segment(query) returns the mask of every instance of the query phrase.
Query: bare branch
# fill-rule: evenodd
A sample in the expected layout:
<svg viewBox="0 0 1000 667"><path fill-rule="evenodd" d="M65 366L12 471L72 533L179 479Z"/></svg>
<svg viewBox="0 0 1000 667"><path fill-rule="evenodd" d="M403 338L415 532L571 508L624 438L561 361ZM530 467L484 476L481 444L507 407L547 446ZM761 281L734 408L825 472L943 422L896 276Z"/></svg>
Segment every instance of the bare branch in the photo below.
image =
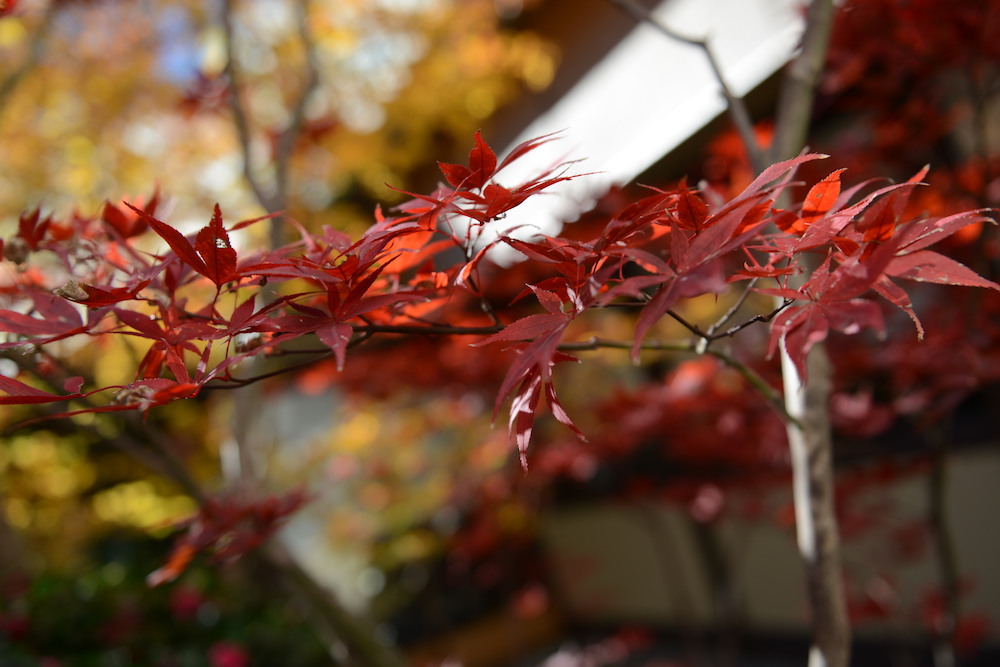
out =
<svg viewBox="0 0 1000 667"><path fill-rule="evenodd" d="M640 349L654 351L666 351L702 353L711 355L739 372L750 385L786 423L795 424L801 428L800 421L786 410L782 395L751 368L728 353L714 349L700 351L698 343L690 341L665 341L647 340L640 345ZM563 351L577 351L594 350L603 348L628 350L632 349L632 342L611 340L594 336L584 341L560 344L559 349Z"/></svg>
<svg viewBox="0 0 1000 667"><path fill-rule="evenodd" d="M614 349L631 350L633 346L632 341L618 341L594 336L582 341L563 343L558 346L561 351L582 351L602 349ZM650 351L661 351L694 352L694 344L689 341L666 341L646 340L640 345L638 349Z"/></svg>
<svg viewBox="0 0 1000 667"><path fill-rule="evenodd" d="M227 61L225 71L229 86L229 103L243 160L243 173L247 182L261 206L270 213L278 211L277 203L267 192L254 173L251 152L251 144L252 140L248 114L240 96L240 81L237 69L235 49L235 30L233 12L233 0L224 0L222 6L222 24L224 29Z"/></svg>
<svg viewBox="0 0 1000 667"><path fill-rule="evenodd" d="M782 395L769 384L751 368L733 357L727 353L714 349L708 349L705 353L714 356L739 372L744 378L766 401L782 418L786 424L791 424L801 429L803 426L798 417L790 413L787 409Z"/></svg>
<svg viewBox="0 0 1000 667"><path fill-rule="evenodd" d="M622 9L638 22L648 24L669 38L701 49L707 60L720 87L721 92L727 103L727 109L734 126L746 148L751 165L756 173L760 173L767 165L764 151L757 141L750 114L742 98L733 93L722 72L721 67L710 46L707 39L698 39L680 34L667 26L634 0L609 0Z"/></svg>
<svg viewBox="0 0 1000 667"><path fill-rule="evenodd" d="M307 104L320 82L319 69L315 43L312 37L309 26L307 0L302 0L296 4L297 12L297 25L299 40L305 53L306 65L305 69L306 81L296 101L291 109L291 119L278 138L275 160L276 180L276 200L277 210L284 210L287 206L288 168L291 154L304 122ZM282 240L282 227L279 218L271 219L271 247L280 247Z"/></svg>
<svg viewBox="0 0 1000 667"><path fill-rule="evenodd" d="M273 187L269 188L255 175L251 152L252 132L250 116L240 95L241 83L235 51L235 24L233 14L233 0L223 0L222 21L225 35L227 57L226 72L230 88L229 101L242 157L244 176L260 205L271 214L287 209L288 174L291 155L304 123L307 105L320 82L319 69L315 44L309 28L307 0L296 2L296 18L298 38L305 53L305 84L290 109L290 120L277 139L277 146L273 158L275 173ZM280 247L283 227L279 216L271 219L270 238L272 247Z"/></svg>

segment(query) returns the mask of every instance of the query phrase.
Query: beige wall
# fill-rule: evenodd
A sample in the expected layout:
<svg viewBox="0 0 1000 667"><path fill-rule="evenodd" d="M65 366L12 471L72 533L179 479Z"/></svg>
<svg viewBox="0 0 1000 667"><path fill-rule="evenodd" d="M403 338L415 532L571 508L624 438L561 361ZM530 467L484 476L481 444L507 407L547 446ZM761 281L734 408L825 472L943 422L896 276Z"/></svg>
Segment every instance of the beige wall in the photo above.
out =
<svg viewBox="0 0 1000 667"><path fill-rule="evenodd" d="M690 520L677 506L608 503L552 512L543 521L544 536L560 595L575 617L596 622L640 621L679 626L712 622L711 588ZM889 516L885 526L877 523L845 543L844 556L851 578L877 594L896 595L898 614L888 623L866 625L860 632L895 631L911 632L918 626L917 603L923 593L936 584L936 564L928 544L921 557L907 562L894 554L893 527L924 516L927 510L926 476L914 473L850 498L859 518ZM802 571L795 548L793 531L771 520L750 521L725 518L715 526L715 535L733 571L748 629L763 631L805 631L806 610ZM962 601L964 612L982 611L997 619L1000 613L1000 447L967 450L951 458L948 469L948 511L961 573L975 584ZM768 494L766 506L773 509L784 504L787 494L778 489ZM896 594L879 579L886 574L896 583Z"/></svg>

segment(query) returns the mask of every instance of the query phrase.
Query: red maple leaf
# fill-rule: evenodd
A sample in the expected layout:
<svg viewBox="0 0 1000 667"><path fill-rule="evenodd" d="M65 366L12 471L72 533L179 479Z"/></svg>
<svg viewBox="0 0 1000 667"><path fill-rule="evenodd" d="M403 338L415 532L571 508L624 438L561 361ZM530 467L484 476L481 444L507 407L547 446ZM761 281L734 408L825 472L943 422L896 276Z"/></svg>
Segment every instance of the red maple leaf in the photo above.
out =
<svg viewBox="0 0 1000 667"><path fill-rule="evenodd" d="M196 237L195 248L204 262L204 274L218 286L232 280L235 276L237 264L237 253L232 247L227 233L223 225L220 207L216 203L210 223L199 231Z"/></svg>

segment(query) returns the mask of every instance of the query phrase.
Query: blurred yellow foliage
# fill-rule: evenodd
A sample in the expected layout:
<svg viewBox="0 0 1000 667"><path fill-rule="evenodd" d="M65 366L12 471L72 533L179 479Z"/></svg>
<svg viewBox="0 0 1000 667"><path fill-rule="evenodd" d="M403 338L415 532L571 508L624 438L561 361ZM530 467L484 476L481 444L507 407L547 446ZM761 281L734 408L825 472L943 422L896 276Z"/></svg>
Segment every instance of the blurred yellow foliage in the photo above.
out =
<svg viewBox="0 0 1000 667"><path fill-rule="evenodd" d="M149 480L138 480L121 484L95 494L91 502L94 513L99 520L109 523L118 524L153 531L162 531L169 528L176 522L193 514L198 509L193 500L184 495L163 493L157 489L155 484Z"/></svg>
<svg viewBox="0 0 1000 667"><path fill-rule="evenodd" d="M172 223L202 217L217 200L232 220L261 213L242 175L243 156L231 118L224 84L213 89L211 80L224 81L229 63L225 33L216 15L194 0L169 0L142 9L130 3L59 3L52 21L39 11L0 21L0 61L30 64L35 47L43 53L0 99L0 139L6 154L0 169L0 218L40 204L63 215L75 206L85 214L97 214L101 203L150 191L155 183L176 200ZM304 223L356 228L371 223L371 200L394 200L385 183L405 188L414 174L433 166L435 159L452 159L490 114L523 89L544 89L553 75L558 54L536 35L501 31L494 2L435 1L309 3L306 25L320 81L305 107L301 139L291 158L288 212ZM305 56L293 0L235 4L233 53L239 78L238 93L250 118L252 171L266 183L274 179L272 138L291 122L292 106L306 83ZM0 71L0 83L15 72Z"/></svg>

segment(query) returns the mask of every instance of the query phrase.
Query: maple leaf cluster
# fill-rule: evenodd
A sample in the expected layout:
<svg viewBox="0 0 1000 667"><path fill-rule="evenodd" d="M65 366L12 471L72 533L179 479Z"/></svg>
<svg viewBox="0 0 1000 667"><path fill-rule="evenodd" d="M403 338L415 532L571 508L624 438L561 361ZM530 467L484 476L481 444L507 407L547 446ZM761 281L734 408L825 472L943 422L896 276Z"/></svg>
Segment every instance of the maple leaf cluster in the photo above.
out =
<svg viewBox="0 0 1000 667"><path fill-rule="evenodd" d="M902 280L1000 289L998 285L928 247L967 226L989 219L987 209L940 217L904 218L910 193L920 185L924 170L905 183L885 185L856 200L867 183L842 190L840 169L809 188L803 202L778 209L777 195L793 188L796 168L825 156L805 155L771 166L731 200L710 205L696 190L657 190L609 216L598 236L585 241L539 234L526 238L503 226L504 214L530 197L573 177L555 169L514 187L501 185L497 174L553 136L526 141L500 161L478 132L467 165L440 164L446 183L430 194L417 194L390 217L377 212L375 223L356 241L329 227L315 234L296 226L300 240L279 248L239 254L229 235L267 218L246 220L227 226L218 205L204 228L187 235L155 216L160 199L154 195L146 205L107 205L97 219L76 215L59 222L36 211L20 216L17 234L3 241L4 276L0 350L31 349L57 356L57 343L69 338L126 336L147 343L129 384L85 388L82 377L63 378L60 394L24 364L17 377L0 376L1 404L40 404L87 400L84 406L58 414L148 409L220 386L239 386L261 378L237 373L248 358L312 352L311 360L331 357L342 370L351 348L379 334L473 336L476 349L496 345L513 352L499 391L495 413L510 396L509 429L524 462L542 396L554 417L583 437L557 396L553 371L557 363L578 360L570 351L585 348L573 325L585 313L623 305L637 312L630 352L636 361L652 328L684 299L731 290L734 283L781 300L777 312L749 319L746 325L770 320L770 354L783 345L802 374L807 351L834 331L846 334L885 329L877 296L903 309L923 332ZM478 317L450 310L459 296L483 300L490 250L499 244L511 247L549 276L525 286L516 299L534 304L534 312L504 323L485 300ZM691 327L703 346L718 337ZM143 250L151 235L160 241L158 251ZM303 350L297 340L316 340L321 347ZM91 397L114 392L103 404ZM788 278L807 274L796 287ZM807 273L807 260L818 267Z"/></svg>
<svg viewBox="0 0 1000 667"><path fill-rule="evenodd" d="M279 528L285 519L303 505L307 498L302 489L280 496L272 496L254 501L232 497L206 499L196 515L181 524L186 532L174 543L168 562L147 577L147 583L151 586L157 586L176 579L187 567L197 553L210 551L213 559L219 561L235 559L259 546Z"/></svg>

